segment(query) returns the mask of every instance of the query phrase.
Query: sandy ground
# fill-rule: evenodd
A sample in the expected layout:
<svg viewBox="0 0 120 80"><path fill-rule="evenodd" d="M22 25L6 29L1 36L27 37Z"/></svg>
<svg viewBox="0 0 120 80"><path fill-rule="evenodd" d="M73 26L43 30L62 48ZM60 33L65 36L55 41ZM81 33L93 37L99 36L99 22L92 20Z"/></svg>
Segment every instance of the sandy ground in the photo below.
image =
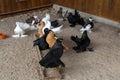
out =
<svg viewBox="0 0 120 80"><path fill-rule="evenodd" d="M93 47L94 51L95 52L90 52L88 51L80 53L76 53L72 48L75 44L74 42L70 40L70 36L73 35L77 35L81 38L81 34L79 30L82 27L78 25L77 26L73 28L69 27L69 25L67 21L63 23L65 24L64 25L62 33L56 35L63 38L64 39L64 43L69 47L69 50L65 51L61 59L65 64L66 66L64 73L64 79L62 80L120 80L120 37L118 34L118 30L120 29L111 26L100 23L95 23L95 26L91 33L88 33L89 37L91 40L91 45L89 46ZM20 15L20 16L13 17L2 19L0 22L0 32L4 32L9 36L8 38L4 40L0 40L0 80L40 80L41 76L39 73L40 72L38 63L39 61L35 48L33 48L32 43L34 39L34 33L36 33L36 31L30 31L28 32L29 36L25 38L12 38L13 30L15 26L15 22L17 21L21 21L24 22L26 18L30 16L31 15L36 15L42 17L45 12L41 13L42 12L36 12L36 13ZM53 13L55 12L50 12Z"/></svg>
<svg viewBox="0 0 120 80"><path fill-rule="evenodd" d="M77 28L66 28L63 32L64 35L65 33L68 35L64 37L65 41L65 42L69 47L70 48L69 51L66 51L63 56L63 61L64 61L66 65L65 73L66 77L65 80L119 80L120 78L120 44L120 36L118 36L117 31L118 30L110 26L104 24L98 23L97 24L96 22L95 27L92 33L88 33L89 36L91 40L91 46L92 48L93 46L94 52L89 52L89 51L77 54L76 52L72 50L72 48L75 44L70 40L70 36L73 35L81 35L79 31L78 31L80 27L78 26L75 27ZM72 35L71 33L72 31Z"/></svg>
<svg viewBox="0 0 120 80"><path fill-rule="evenodd" d="M32 46L33 44L33 40L35 39L34 34L38 31L28 31L27 33L29 36L25 38L14 38L10 37L15 33L13 31L15 27L15 22L18 21L25 22L25 19L28 17L30 17L28 13L27 15L21 15L19 16L6 18L1 20L0 23L0 32L3 32L7 34L8 36L8 38L4 40L0 40L0 56L1 54L0 59L0 80L39 80L41 79L40 70L40 65L38 64L39 60L36 50L37 49Z"/></svg>

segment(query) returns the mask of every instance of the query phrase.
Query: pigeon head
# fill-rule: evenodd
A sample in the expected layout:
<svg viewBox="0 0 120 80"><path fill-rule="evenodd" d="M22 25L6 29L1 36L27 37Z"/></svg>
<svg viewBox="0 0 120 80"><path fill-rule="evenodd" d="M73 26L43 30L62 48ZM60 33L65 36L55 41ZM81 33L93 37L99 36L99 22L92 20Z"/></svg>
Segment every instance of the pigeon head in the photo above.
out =
<svg viewBox="0 0 120 80"><path fill-rule="evenodd" d="M33 41L33 46L35 46L39 44L39 39Z"/></svg>
<svg viewBox="0 0 120 80"><path fill-rule="evenodd" d="M80 40L82 39L78 38L77 34L76 36L71 36L71 40L72 40L77 43L80 43L82 41Z"/></svg>
<svg viewBox="0 0 120 80"><path fill-rule="evenodd" d="M44 31L45 34L48 34L51 30L47 28L45 28Z"/></svg>
<svg viewBox="0 0 120 80"><path fill-rule="evenodd" d="M91 22L93 22L92 16L91 18L90 16L88 20Z"/></svg>
<svg viewBox="0 0 120 80"><path fill-rule="evenodd" d="M60 6L59 11L62 11L64 9L61 7Z"/></svg>
<svg viewBox="0 0 120 80"><path fill-rule="evenodd" d="M75 14L78 14L77 10L75 10Z"/></svg>
<svg viewBox="0 0 120 80"><path fill-rule="evenodd" d="M74 37L76 36L71 36L71 40L75 41L76 39L77 37L78 39L78 36Z"/></svg>

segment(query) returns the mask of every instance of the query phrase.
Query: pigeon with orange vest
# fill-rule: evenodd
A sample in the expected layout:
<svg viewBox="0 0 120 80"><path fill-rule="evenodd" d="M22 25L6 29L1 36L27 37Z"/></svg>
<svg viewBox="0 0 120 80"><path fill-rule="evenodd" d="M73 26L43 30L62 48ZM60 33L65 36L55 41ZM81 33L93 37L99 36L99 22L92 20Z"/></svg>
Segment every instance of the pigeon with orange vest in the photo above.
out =
<svg viewBox="0 0 120 80"><path fill-rule="evenodd" d="M47 44L48 43L50 48L53 47L53 46L55 43L57 39L57 37L56 37L54 32L51 30L47 36L46 39ZM62 44L63 48L66 50L68 50L68 48L63 42Z"/></svg>

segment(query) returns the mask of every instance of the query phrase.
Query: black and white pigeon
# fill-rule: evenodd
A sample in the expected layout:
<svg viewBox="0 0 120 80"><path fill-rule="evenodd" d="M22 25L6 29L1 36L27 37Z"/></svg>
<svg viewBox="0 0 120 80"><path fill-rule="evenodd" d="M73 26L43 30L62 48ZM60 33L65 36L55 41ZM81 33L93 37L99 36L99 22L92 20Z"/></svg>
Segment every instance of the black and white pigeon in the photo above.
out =
<svg viewBox="0 0 120 80"><path fill-rule="evenodd" d="M86 30L87 31L91 32L91 30L94 26L93 19L90 17L87 21L85 25L84 24L80 30L82 33Z"/></svg>
<svg viewBox="0 0 120 80"><path fill-rule="evenodd" d="M39 64L45 67L46 68L51 68L58 67L60 65L64 67L65 67L65 65L60 59L63 53L62 39L60 38L59 37L56 41L56 43L54 45L44 57L40 60Z"/></svg>

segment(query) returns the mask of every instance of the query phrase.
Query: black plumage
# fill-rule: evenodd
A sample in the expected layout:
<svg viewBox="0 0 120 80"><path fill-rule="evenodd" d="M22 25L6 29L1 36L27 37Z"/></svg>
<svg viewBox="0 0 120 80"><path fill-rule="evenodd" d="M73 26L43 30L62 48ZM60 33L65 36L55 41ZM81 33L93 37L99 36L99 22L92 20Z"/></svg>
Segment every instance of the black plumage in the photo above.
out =
<svg viewBox="0 0 120 80"><path fill-rule="evenodd" d="M83 26L84 24L85 26L85 21L84 20L77 11L76 9L75 11L75 15L74 15L76 20L76 24L77 23Z"/></svg>
<svg viewBox="0 0 120 80"><path fill-rule="evenodd" d="M43 36L34 41L33 42L33 46L37 46L36 45L38 46L40 50L44 50L49 48L49 46L47 42L46 43L46 38L50 31L47 27L44 31L45 33Z"/></svg>
<svg viewBox="0 0 120 80"><path fill-rule="evenodd" d="M26 20L26 23L31 24L33 20L35 20L34 16L32 16Z"/></svg>
<svg viewBox="0 0 120 80"><path fill-rule="evenodd" d="M60 66L58 65L63 65L61 66L65 67L65 65L60 59L63 53L62 40L63 39L59 38L56 40L56 42L47 54L41 59L39 63L41 63L39 64L47 68L52 68Z"/></svg>
<svg viewBox="0 0 120 80"><path fill-rule="evenodd" d="M69 13L68 18L67 16L68 21L71 25L69 26L74 27L76 24L83 25L81 26L85 25L85 21L84 20L77 11L76 9L74 12L74 16L72 13Z"/></svg>
<svg viewBox="0 0 120 80"><path fill-rule="evenodd" d="M69 13L67 18L69 23L71 24L70 27L74 27L76 24L76 20L73 14L71 12Z"/></svg>
<svg viewBox="0 0 120 80"><path fill-rule="evenodd" d="M84 17L83 19L82 17L78 19L77 23L82 26L84 26L86 24L84 20Z"/></svg>
<svg viewBox="0 0 120 80"><path fill-rule="evenodd" d="M76 37L78 36L74 37L76 36L71 36L71 40L73 41L78 45L72 48L77 52L81 52L86 51L86 50L90 44L90 40L87 34L87 31L84 31L81 38Z"/></svg>
<svg viewBox="0 0 120 80"><path fill-rule="evenodd" d="M37 24L41 21L40 20L37 16L32 16L26 20L26 23L31 24Z"/></svg>
<svg viewBox="0 0 120 80"><path fill-rule="evenodd" d="M59 25L58 20L53 20L55 21L51 21L51 26L56 27L60 26Z"/></svg>

